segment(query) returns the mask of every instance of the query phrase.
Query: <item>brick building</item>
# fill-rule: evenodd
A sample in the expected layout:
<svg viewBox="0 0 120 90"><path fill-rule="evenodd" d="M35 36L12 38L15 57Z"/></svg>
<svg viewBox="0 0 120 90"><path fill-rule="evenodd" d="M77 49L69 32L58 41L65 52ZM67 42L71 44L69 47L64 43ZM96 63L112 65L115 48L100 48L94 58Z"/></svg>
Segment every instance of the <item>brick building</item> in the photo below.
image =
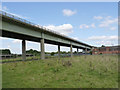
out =
<svg viewBox="0 0 120 90"><path fill-rule="evenodd" d="M98 47L93 49L92 54L120 54L120 46L109 46L105 47Z"/></svg>

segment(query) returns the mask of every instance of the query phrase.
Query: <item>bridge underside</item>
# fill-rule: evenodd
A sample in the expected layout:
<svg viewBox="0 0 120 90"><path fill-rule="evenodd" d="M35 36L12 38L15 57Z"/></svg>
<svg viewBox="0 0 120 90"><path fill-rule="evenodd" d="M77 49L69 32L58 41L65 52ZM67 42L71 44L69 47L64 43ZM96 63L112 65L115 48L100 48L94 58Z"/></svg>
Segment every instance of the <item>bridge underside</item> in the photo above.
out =
<svg viewBox="0 0 120 90"><path fill-rule="evenodd" d="M24 22L24 20L14 18L4 15L2 17L2 22L0 22L0 26L2 27L0 30L1 33L2 31L2 37L6 37L11 38L18 39L22 40L22 56L24 61L26 58L26 40L31 41L37 42L41 44L40 46L41 48L41 59L44 59L45 58L44 43L49 44L57 45L58 47L58 54L60 57L60 46L63 46L70 47L71 56L72 58L72 48L77 48L77 52L79 48L80 49L86 50L85 51L93 49L91 48L93 47L89 45L78 41L71 38L67 37L63 35L61 35L51 31L50 29L50 31L44 28L42 28L30 23Z"/></svg>
<svg viewBox="0 0 120 90"><path fill-rule="evenodd" d="M34 37L22 34L15 33L3 30L2 31L2 37L14 38L15 39L26 40L40 43L41 39L41 38ZM70 47L71 45L69 44L67 44L59 42L48 40L46 38L44 42L48 44L58 45L63 46ZM84 50L87 48L79 47L72 45L73 49L74 48L82 49ZM88 50L90 50L89 48Z"/></svg>

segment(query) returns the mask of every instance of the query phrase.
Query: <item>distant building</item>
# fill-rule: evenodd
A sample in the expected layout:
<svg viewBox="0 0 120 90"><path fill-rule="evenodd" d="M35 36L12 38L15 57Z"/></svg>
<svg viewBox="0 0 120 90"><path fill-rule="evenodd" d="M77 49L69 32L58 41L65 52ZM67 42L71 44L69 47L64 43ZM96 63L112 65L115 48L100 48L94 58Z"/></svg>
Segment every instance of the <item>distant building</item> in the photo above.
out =
<svg viewBox="0 0 120 90"><path fill-rule="evenodd" d="M103 47L98 47L93 49L92 54L120 54L120 46L107 46Z"/></svg>

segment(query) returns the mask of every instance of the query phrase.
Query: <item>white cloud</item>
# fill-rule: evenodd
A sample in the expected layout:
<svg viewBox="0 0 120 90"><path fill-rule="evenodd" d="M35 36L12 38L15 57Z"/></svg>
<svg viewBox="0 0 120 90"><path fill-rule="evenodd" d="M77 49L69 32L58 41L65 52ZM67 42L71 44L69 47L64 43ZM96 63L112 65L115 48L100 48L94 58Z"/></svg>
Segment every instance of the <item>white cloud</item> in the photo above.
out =
<svg viewBox="0 0 120 90"><path fill-rule="evenodd" d="M16 43L20 43L21 41L22 40L15 39L11 42Z"/></svg>
<svg viewBox="0 0 120 90"><path fill-rule="evenodd" d="M95 28L95 24L93 23L90 25L82 24L80 25L80 29L83 29L88 28L86 29L91 28Z"/></svg>
<svg viewBox="0 0 120 90"><path fill-rule="evenodd" d="M97 20L100 20L104 18L101 16L94 16L93 18Z"/></svg>
<svg viewBox="0 0 120 90"><path fill-rule="evenodd" d="M100 42L96 42L96 44L103 45L112 45L114 44L110 41L98 41Z"/></svg>
<svg viewBox="0 0 120 90"><path fill-rule="evenodd" d="M100 21L99 27L110 27L110 25L118 22L118 18L112 18L111 16L107 16L101 23Z"/></svg>
<svg viewBox="0 0 120 90"><path fill-rule="evenodd" d="M5 37L0 37L0 40L5 40L10 39Z"/></svg>
<svg viewBox="0 0 120 90"><path fill-rule="evenodd" d="M35 50L40 51L40 43L31 41L26 41L26 50L30 50L31 49Z"/></svg>
<svg viewBox="0 0 120 90"><path fill-rule="evenodd" d="M87 41L90 41L94 43L95 44L97 44L97 46L106 45L110 45L108 46L114 45L118 45L118 36L117 35L107 36L103 35L105 36L92 36L87 39ZM119 38L120 40L120 37Z"/></svg>
<svg viewBox="0 0 120 90"><path fill-rule="evenodd" d="M80 27L80 29L87 28L89 28L89 26L85 24L81 24Z"/></svg>
<svg viewBox="0 0 120 90"><path fill-rule="evenodd" d="M43 26L45 27L51 30L51 31L55 31L61 34L68 35L73 32L73 26L70 24L64 24L62 25L57 26L53 25Z"/></svg>
<svg viewBox="0 0 120 90"><path fill-rule="evenodd" d="M89 40L118 40L118 36L114 35L112 36L92 36L87 39Z"/></svg>
<svg viewBox="0 0 120 90"><path fill-rule="evenodd" d="M45 51L48 52L57 52L58 50L58 46L50 44L45 44Z"/></svg>
<svg viewBox="0 0 120 90"><path fill-rule="evenodd" d="M113 27L112 25L116 25L117 26L118 23L118 18L113 18L112 16L106 16L106 17L103 17L103 16L94 16L93 18L97 20L102 20L99 23L98 27L100 27L100 28L106 28L110 30L116 30L117 28L116 27ZM112 27L111 27L112 26Z"/></svg>
<svg viewBox="0 0 120 90"><path fill-rule="evenodd" d="M110 27L110 30L116 30L118 28L114 27Z"/></svg>
<svg viewBox="0 0 120 90"><path fill-rule="evenodd" d="M92 28L95 28L95 24L93 22L91 25Z"/></svg>
<svg viewBox="0 0 120 90"><path fill-rule="evenodd" d="M0 36L0 40L3 40L5 38L1 37Z"/></svg>
<svg viewBox="0 0 120 90"><path fill-rule="evenodd" d="M4 11L8 11L9 9L5 6L3 6L2 9Z"/></svg>
<svg viewBox="0 0 120 90"><path fill-rule="evenodd" d="M73 39L78 40L80 39L77 37L72 37Z"/></svg>
<svg viewBox="0 0 120 90"><path fill-rule="evenodd" d="M0 2L0 10L4 11L8 11L9 9L8 10L7 6L3 6Z"/></svg>
<svg viewBox="0 0 120 90"><path fill-rule="evenodd" d="M62 11L64 16L71 16L77 13L77 11L73 11L69 9L63 9L63 11Z"/></svg>
<svg viewBox="0 0 120 90"><path fill-rule="evenodd" d="M2 10L2 3L0 3L0 10Z"/></svg>
<svg viewBox="0 0 120 90"><path fill-rule="evenodd" d="M28 19L28 17L25 17L21 15L13 13L10 12L7 6L0 6L0 10L1 10L12 15L16 16L20 18Z"/></svg>
<svg viewBox="0 0 120 90"><path fill-rule="evenodd" d="M9 44L8 46L9 50L11 47Z"/></svg>
<svg viewBox="0 0 120 90"><path fill-rule="evenodd" d="M15 39L11 42L14 43L22 43L22 40L16 39ZM37 42L29 41L26 40L27 45L28 44L32 44L37 45L38 43Z"/></svg>

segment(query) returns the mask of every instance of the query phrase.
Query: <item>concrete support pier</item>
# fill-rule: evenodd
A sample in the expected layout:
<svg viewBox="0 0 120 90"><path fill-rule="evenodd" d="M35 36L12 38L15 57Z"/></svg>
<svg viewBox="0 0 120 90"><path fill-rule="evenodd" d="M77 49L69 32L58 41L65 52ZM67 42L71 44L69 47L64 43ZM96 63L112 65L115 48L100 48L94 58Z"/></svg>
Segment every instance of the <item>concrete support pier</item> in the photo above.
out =
<svg viewBox="0 0 120 90"><path fill-rule="evenodd" d="M91 51L91 55L93 53L94 47L92 47Z"/></svg>
<svg viewBox="0 0 120 90"><path fill-rule="evenodd" d="M41 42L41 59L45 59L45 55L44 46L44 39L42 37Z"/></svg>
<svg viewBox="0 0 120 90"><path fill-rule="evenodd" d="M91 51L95 50L94 49L94 47L92 47Z"/></svg>
<svg viewBox="0 0 120 90"><path fill-rule="evenodd" d="M58 45L58 57L60 60L60 45Z"/></svg>
<svg viewBox="0 0 120 90"><path fill-rule="evenodd" d="M77 47L77 55L79 53L79 49Z"/></svg>
<svg viewBox="0 0 120 90"><path fill-rule="evenodd" d="M22 40L22 59L23 61L26 60L26 45L25 40Z"/></svg>
<svg viewBox="0 0 120 90"><path fill-rule="evenodd" d="M87 53L87 47L85 50L85 53Z"/></svg>
<svg viewBox="0 0 120 90"><path fill-rule="evenodd" d="M73 55L72 48L72 44L71 44L70 48L71 58Z"/></svg>

